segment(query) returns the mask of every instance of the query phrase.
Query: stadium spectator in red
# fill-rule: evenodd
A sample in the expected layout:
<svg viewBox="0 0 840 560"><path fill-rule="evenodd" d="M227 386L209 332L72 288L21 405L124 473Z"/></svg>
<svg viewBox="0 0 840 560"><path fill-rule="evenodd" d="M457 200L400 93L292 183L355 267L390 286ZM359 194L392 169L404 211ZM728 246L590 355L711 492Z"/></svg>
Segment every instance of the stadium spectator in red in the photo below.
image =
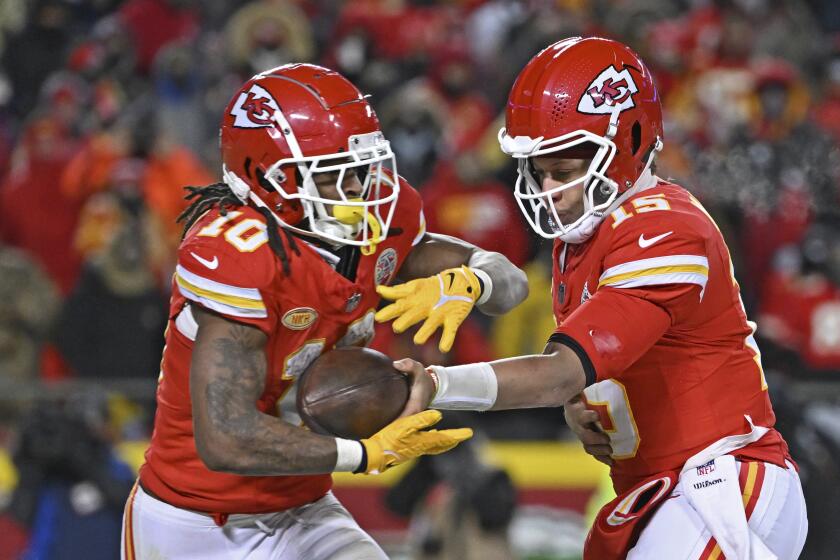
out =
<svg viewBox="0 0 840 560"><path fill-rule="evenodd" d="M38 260L63 293L67 294L73 288L81 263L80 258L72 244L81 205L79 201L64 194L60 188L62 175L72 155L75 143L67 130L50 117L34 118L27 127L13 157L12 167L5 184L0 187L0 237L6 244L23 249Z"/></svg>
<svg viewBox="0 0 840 560"><path fill-rule="evenodd" d="M473 151L467 151L455 157L454 161L442 161L438 163L432 176L422 187L427 222L431 230L463 239L482 247L502 253L518 266L524 265L531 253L531 240L523 224L520 213L510 195L510 190L490 175L485 169L477 153Z"/></svg>
<svg viewBox="0 0 840 560"><path fill-rule="evenodd" d="M770 274L764 284L760 306L761 314L759 318L769 357L771 344L775 364L786 373L802 378L822 374L840 374L840 218L834 213L820 218L809 230L793 255L799 262L788 271L784 265L786 251L779 255L780 266Z"/></svg>
<svg viewBox="0 0 840 560"><path fill-rule="evenodd" d="M474 62L458 38L452 37L456 44L438 48L432 56L429 73L429 83L441 97L447 110L444 132L445 148L459 154L477 143L495 116L494 110L477 86L478 80Z"/></svg>
<svg viewBox="0 0 840 560"><path fill-rule="evenodd" d="M186 148L174 143L164 134L160 133L154 112L141 111L126 116L113 130L94 135L72 159L64 174L62 187L67 196L82 201L95 193L107 190L111 185L115 169L128 159L136 161L141 176L139 180L144 202L164 227L171 251L177 246L181 233L175 219L186 206L183 185L204 184L210 180L210 174L194 154Z"/></svg>
<svg viewBox="0 0 840 560"><path fill-rule="evenodd" d="M198 4L195 0L129 0L119 8L119 19L126 28L133 40L137 56L138 70L147 75L159 50L170 42L191 39L198 33L199 15L197 10Z"/></svg>

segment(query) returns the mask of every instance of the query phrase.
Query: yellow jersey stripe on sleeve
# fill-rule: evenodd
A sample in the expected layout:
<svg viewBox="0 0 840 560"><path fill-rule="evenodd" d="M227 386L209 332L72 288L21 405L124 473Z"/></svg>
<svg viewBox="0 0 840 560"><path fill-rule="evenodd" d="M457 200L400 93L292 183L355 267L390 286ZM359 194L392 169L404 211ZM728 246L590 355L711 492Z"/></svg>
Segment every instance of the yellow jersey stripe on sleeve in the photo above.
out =
<svg viewBox="0 0 840 560"><path fill-rule="evenodd" d="M176 265L176 274L190 284L202 289L228 296L240 297L249 300L262 301L262 297L259 290L255 288L244 288L223 283L212 280L190 271L180 264Z"/></svg>
<svg viewBox="0 0 840 560"><path fill-rule="evenodd" d="M708 268L708 260L705 256L695 255L669 255L637 260L627 262L613 266L605 270L600 277L599 282L611 277L627 273L644 271L663 267L682 266L691 266L695 265Z"/></svg>
<svg viewBox="0 0 840 560"><path fill-rule="evenodd" d="M268 317L266 309L245 309L231 306L212 300L198 296L187 291L183 288L180 288L181 292L186 298L198 303L205 307L221 314L241 318L246 318L261 319ZM189 334L181 332L188 338L190 338Z"/></svg>
<svg viewBox="0 0 840 560"><path fill-rule="evenodd" d="M627 284L631 280L637 285L646 285L643 279L648 278L652 284L678 283L677 279L685 283L687 278L693 283L701 283L704 287L708 276L708 267L701 265L678 265L676 266L666 266L651 268L603 277L599 282L599 286Z"/></svg>
<svg viewBox="0 0 840 560"><path fill-rule="evenodd" d="M176 271L175 278L177 284L184 295L190 299L195 299L198 301L209 300L225 305L223 306L246 310L260 310L265 311L265 306L261 299L257 300L249 298L221 293L216 291L200 287L187 280L181 275L179 271ZM190 294L196 296L195 298L189 298Z"/></svg>

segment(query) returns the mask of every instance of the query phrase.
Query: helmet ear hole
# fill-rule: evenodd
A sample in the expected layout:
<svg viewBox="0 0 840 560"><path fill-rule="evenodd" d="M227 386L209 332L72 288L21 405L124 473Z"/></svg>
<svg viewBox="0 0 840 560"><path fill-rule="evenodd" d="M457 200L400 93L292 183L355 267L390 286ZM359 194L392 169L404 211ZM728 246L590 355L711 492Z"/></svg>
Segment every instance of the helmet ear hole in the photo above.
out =
<svg viewBox="0 0 840 560"><path fill-rule="evenodd" d="M252 180L253 178L251 171L251 167L252 161L250 157L246 157L243 165L244 171L247 177L247 178Z"/></svg>
<svg viewBox="0 0 840 560"><path fill-rule="evenodd" d="M266 179L264 171L260 168L256 168L255 171L256 178L259 185L265 192L270 194L275 192L275 191L270 182Z"/></svg>
<svg viewBox="0 0 840 560"><path fill-rule="evenodd" d="M641 143L641 137L642 131L640 123L637 121L635 121L631 129L632 150L633 156L637 153L640 147Z"/></svg>

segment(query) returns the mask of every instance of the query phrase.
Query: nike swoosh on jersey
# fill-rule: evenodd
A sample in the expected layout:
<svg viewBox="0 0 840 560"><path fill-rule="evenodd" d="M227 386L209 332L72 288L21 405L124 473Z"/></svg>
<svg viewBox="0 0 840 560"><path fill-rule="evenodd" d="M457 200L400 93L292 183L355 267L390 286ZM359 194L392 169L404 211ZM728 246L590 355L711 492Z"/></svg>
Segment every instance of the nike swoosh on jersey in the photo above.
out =
<svg viewBox="0 0 840 560"><path fill-rule="evenodd" d="M651 246L667 236L671 235L674 231L670 231L663 234L647 239L645 239L644 234L639 235L638 243L641 248L646 248Z"/></svg>
<svg viewBox="0 0 840 560"><path fill-rule="evenodd" d="M211 270L215 270L219 264L218 257L214 256L212 260L207 260L199 256L193 252L189 253L199 262Z"/></svg>

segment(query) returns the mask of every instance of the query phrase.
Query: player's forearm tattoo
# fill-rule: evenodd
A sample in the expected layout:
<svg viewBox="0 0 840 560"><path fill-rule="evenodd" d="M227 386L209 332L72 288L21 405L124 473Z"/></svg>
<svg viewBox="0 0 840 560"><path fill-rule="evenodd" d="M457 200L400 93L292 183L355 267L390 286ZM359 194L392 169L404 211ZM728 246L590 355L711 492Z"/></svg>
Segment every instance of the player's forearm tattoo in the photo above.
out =
<svg viewBox="0 0 840 560"><path fill-rule="evenodd" d="M250 397L255 393L256 388L264 384L266 373L265 360L250 349L247 338L249 334L245 327L235 326L229 330L229 337L214 339L212 345L215 364L213 377L206 387L208 414L215 428L235 437L247 437L254 421L253 417L257 412ZM242 406L242 400L251 400L251 405L246 407Z"/></svg>
<svg viewBox="0 0 840 560"><path fill-rule="evenodd" d="M226 436L225 441L229 442L224 452L230 454L228 464L238 474L257 475L319 473L331 472L335 464L335 443L329 438L321 437L284 422L277 418L260 412L256 407L256 402L264 389L267 374L265 354L261 347L255 348L253 336L261 336L253 328L233 324L225 336L211 340L212 372L205 389L207 415L213 429Z"/></svg>

